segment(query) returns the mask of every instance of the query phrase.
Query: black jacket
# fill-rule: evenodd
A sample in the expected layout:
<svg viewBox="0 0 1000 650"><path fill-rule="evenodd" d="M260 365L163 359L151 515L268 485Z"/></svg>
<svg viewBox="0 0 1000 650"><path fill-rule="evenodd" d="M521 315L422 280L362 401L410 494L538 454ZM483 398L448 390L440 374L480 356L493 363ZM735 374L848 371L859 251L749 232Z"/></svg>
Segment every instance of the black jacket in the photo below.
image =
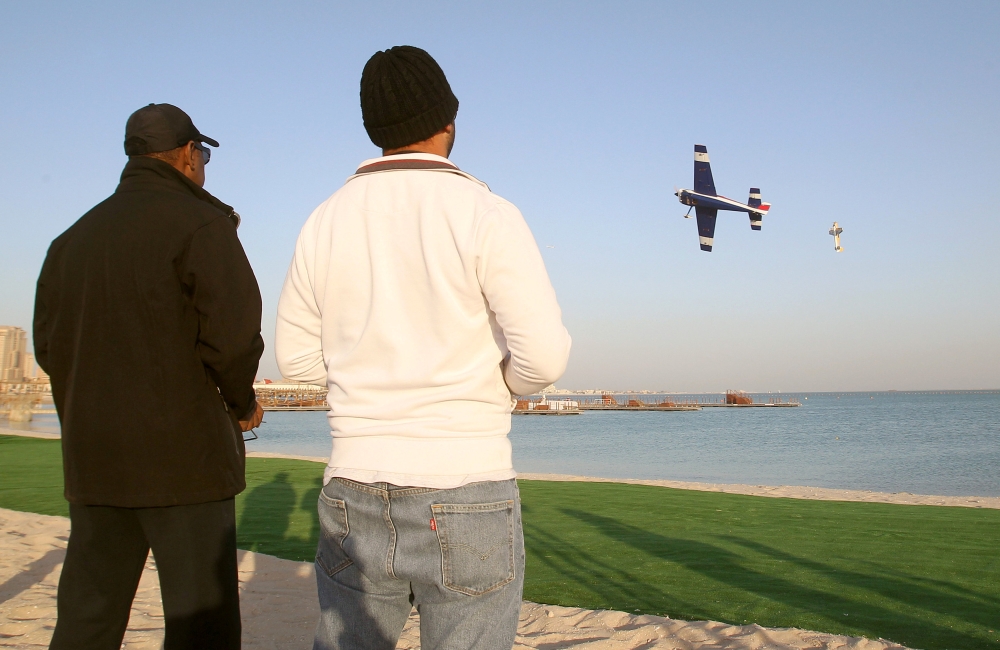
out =
<svg viewBox="0 0 1000 650"><path fill-rule="evenodd" d="M229 498L245 489L243 439L237 423L256 408L252 386L264 346L260 335L261 301L257 282L238 237L231 209L162 161L143 157L128 161L115 193L87 213L51 244L37 284L33 341L39 365L49 374L61 424L66 499L79 504L138 507L193 504Z"/></svg>

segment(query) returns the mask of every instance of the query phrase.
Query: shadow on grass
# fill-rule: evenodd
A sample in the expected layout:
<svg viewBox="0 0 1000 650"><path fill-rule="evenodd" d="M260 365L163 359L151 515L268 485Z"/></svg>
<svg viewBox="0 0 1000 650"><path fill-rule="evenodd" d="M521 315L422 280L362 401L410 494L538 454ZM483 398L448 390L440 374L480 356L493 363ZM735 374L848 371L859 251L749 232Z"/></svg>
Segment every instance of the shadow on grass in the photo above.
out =
<svg viewBox="0 0 1000 650"><path fill-rule="evenodd" d="M832 567L826 564L794 555L768 545L743 538L722 535L720 538L762 555L786 562L824 575L844 585L877 593L910 609L920 609L988 628L995 626L1000 622L1000 600L989 595L979 593L948 583L919 576L885 571L883 567L865 563L871 570L866 573Z"/></svg>
<svg viewBox="0 0 1000 650"><path fill-rule="evenodd" d="M748 567L747 559L721 547L705 542L673 537L647 531L611 518L579 510L562 509L562 513L589 525L606 537L662 561L673 563L719 583L751 593L764 600L783 604L790 610L811 614L830 621L838 628L851 630L853 634L877 635L905 643L917 643L926 646L930 641L941 647L977 648L994 646L984 639L971 636L934 621L926 608L928 599L937 602L935 609L953 616L967 606L968 600L939 591L932 594L911 592L902 600L897 589L884 590L883 598L899 604L899 609L889 609L868 598L856 599L818 589ZM829 565L813 561L806 561L759 544L754 550L804 565L828 579L860 589L872 590L871 579L861 580ZM608 598L632 590L619 582L605 587ZM855 619L849 622L833 619L847 612ZM915 609L922 608L928 615L923 619ZM754 545L746 540L738 539L743 546ZM567 549L564 540L562 553L578 551Z"/></svg>
<svg viewBox="0 0 1000 650"><path fill-rule="evenodd" d="M307 512L309 515L309 531L307 537L313 558L314 558L321 530L317 507L320 493L323 487L322 478L318 477L313 482L312 486L303 492L299 506L300 510Z"/></svg>
<svg viewBox="0 0 1000 650"><path fill-rule="evenodd" d="M708 619L710 612L663 589L640 573L627 570L614 560L607 561L597 554L572 544L563 537L548 532L544 526L533 525L526 517L524 532L530 563L526 571L525 597L530 600L559 605L660 614L682 611L692 613L695 618ZM542 578L530 567L531 562L540 562L556 575L558 579ZM522 512L530 513L531 507L522 503Z"/></svg>
<svg viewBox="0 0 1000 650"><path fill-rule="evenodd" d="M320 526L316 505L322 485L322 476L302 476L300 472L280 471L272 475L270 480L253 485L241 498L240 511L237 527L237 543L239 548L298 561L312 561L315 555Z"/></svg>

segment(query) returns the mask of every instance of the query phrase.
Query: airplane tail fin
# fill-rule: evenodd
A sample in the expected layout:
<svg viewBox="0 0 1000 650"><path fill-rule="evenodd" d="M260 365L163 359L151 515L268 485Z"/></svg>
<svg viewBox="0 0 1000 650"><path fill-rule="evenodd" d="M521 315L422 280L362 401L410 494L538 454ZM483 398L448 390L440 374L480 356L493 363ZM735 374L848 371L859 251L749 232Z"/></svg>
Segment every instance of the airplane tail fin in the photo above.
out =
<svg viewBox="0 0 1000 650"><path fill-rule="evenodd" d="M759 188L751 188L747 205L758 210L749 213L749 216L752 230L761 230L762 226L762 217L769 210L770 205L761 201Z"/></svg>

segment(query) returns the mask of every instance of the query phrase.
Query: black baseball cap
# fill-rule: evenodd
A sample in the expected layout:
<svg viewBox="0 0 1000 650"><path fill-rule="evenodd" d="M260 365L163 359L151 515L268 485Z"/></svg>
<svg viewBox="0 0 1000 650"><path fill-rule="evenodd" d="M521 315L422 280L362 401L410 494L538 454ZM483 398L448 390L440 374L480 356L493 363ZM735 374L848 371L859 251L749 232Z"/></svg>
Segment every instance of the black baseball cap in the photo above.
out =
<svg viewBox="0 0 1000 650"><path fill-rule="evenodd" d="M152 103L135 111L126 122L124 149L126 154L130 156L150 154L175 149L192 141L204 143L214 147L219 147L219 142L200 133L186 113L176 106L166 103L158 104Z"/></svg>

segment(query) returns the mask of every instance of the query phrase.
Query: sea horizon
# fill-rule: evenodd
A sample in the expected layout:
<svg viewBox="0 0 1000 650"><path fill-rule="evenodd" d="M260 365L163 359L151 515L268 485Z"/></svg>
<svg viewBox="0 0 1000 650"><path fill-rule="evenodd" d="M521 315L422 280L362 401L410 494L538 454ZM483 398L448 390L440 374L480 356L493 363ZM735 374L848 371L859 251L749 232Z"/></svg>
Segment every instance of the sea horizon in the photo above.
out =
<svg viewBox="0 0 1000 650"><path fill-rule="evenodd" d="M615 478L758 485L783 485L953 496L1000 496L1000 476L994 469L1000 465L1000 391L875 391L823 393L782 393L782 398L802 396L800 407L779 409L708 408L691 412L595 411L560 417L513 416L510 435L516 472ZM246 443L246 450L315 457L329 456L331 441L326 411L284 412L268 411L255 439ZM55 414L37 415L32 423L11 423L0 417L0 429L60 433ZM699 393L674 393L670 396L722 395Z"/></svg>

